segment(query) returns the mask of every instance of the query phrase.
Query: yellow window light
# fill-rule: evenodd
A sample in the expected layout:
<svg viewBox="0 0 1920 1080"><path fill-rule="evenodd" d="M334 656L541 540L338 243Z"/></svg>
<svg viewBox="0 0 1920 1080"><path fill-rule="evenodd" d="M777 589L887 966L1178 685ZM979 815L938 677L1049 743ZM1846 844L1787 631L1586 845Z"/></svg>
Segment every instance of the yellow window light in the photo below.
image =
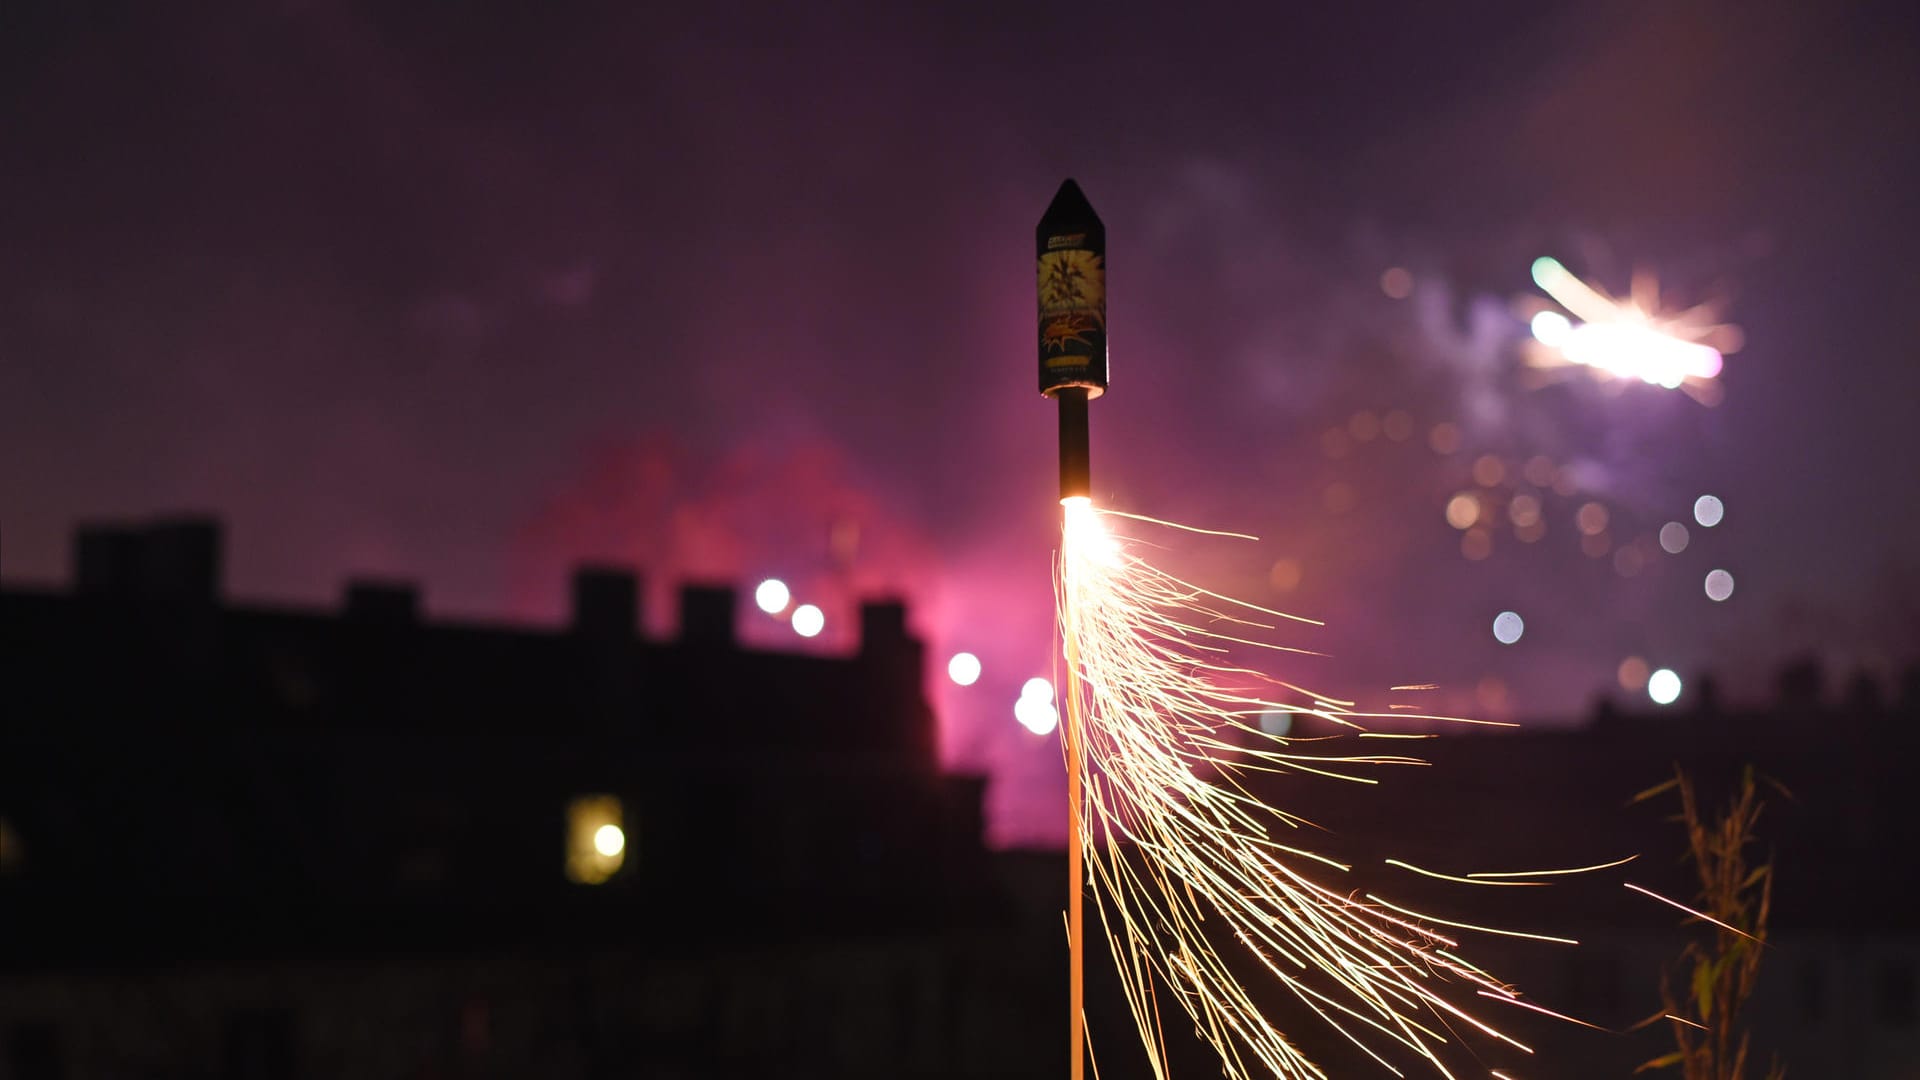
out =
<svg viewBox="0 0 1920 1080"><path fill-rule="evenodd" d="M615 796L602 794L583 796L573 799L567 808L567 850L566 871L568 879L576 883L594 885L606 882L620 870L626 857L628 844L621 800Z"/></svg>

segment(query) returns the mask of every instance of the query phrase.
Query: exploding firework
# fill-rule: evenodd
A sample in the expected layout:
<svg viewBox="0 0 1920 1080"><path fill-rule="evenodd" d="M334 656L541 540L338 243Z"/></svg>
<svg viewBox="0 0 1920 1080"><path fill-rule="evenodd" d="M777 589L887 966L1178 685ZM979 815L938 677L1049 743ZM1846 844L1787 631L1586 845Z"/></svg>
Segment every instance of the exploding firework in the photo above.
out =
<svg viewBox="0 0 1920 1080"><path fill-rule="evenodd" d="M1117 523L1151 521L1098 509L1082 498L1067 500L1057 582L1058 608L1068 665L1066 746L1082 857L1128 1004L1158 1076L1167 1074L1161 991L1166 990L1236 1079L1262 1072L1292 1080L1327 1074L1256 1005L1256 980L1270 980L1385 1067L1410 1055L1449 1077L1443 1049L1467 1031L1532 1052L1466 1007L1489 1001L1553 1015L1461 955L1459 942L1439 927L1563 942L1557 939L1438 919L1335 884L1350 867L1295 840L1306 820L1262 801L1248 787L1256 772L1307 774L1334 780L1375 783L1370 770L1423 763L1400 755L1304 753L1293 738L1264 729L1258 718L1277 710L1319 717L1360 737L1409 737L1366 730L1382 714L1261 674L1232 659L1245 646L1304 652L1266 639L1279 620L1310 621L1224 597L1165 573L1144 560ZM1479 886L1532 884L1544 873L1453 878L1399 863L1405 869Z"/></svg>
<svg viewBox="0 0 1920 1080"><path fill-rule="evenodd" d="M1633 379L1671 389L1685 389L1704 401L1715 402L1714 381L1723 368L1723 355L1736 350L1740 342L1739 328L1718 321L1714 306L1707 303L1672 315L1661 311L1657 285L1651 277L1638 277L1630 299L1618 300L1577 277L1556 260L1545 256L1533 262L1532 275L1537 285L1565 309L1565 313L1550 308L1539 311L1531 320L1531 332L1539 347L1533 357L1542 366L1575 365L1619 379Z"/></svg>

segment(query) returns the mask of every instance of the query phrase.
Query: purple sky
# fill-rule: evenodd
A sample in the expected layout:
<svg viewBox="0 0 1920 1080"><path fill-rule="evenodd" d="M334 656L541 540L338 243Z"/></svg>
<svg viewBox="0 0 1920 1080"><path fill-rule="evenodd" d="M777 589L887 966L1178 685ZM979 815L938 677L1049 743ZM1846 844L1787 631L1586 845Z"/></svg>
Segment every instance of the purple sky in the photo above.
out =
<svg viewBox="0 0 1920 1080"><path fill-rule="evenodd" d="M1330 690L1432 680L1457 707L1550 721L1581 715L1629 654L1690 674L1717 669L1729 697L1758 697L1782 655L1819 646L1840 666L1900 664L1920 650L1920 515L1905 438L1920 391L1911 326L1920 134L1910 107L1918 50L1901 14L1794 4L1423 5L1250 21L1188 5L1153 16L1066 5L971 6L940 16L899 5L728 15L632 4L486 14L465 3L349 6L314 0L182 17L167 5L30 3L0 16L0 576L59 582L74 520L206 508L229 520L229 592L241 599L330 603L349 574L417 577L435 614L557 620L572 560L625 557L654 572L658 629L676 577L782 575L829 610L829 648L853 592L907 591L938 658L970 648L987 662L975 688L936 685L952 762L993 769L1000 838L1054 833L1058 751L1011 721L1019 682L1049 668L1053 415L1033 391L1031 228L1062 176L1077 176L1108 226L1114 391L1093 410L1096 487L1112 506L1264 536L1260 543L1186 542L1167 557L1223 588L1330 621L1295 675ZM1680 394L1578 379L1534 387L1518 359L1529 262L1544 253L1619 291L1635 268L1657 272L1676 302L1721 298L1748 335L1711 410ZM1513 471L1542 454L1579 481L1574 495L1544 495L1548 534L1531 545L1499 532L1490 559L1467 562L1442 509L1488 452ZM1574 508L1602 501L1617 545L1640 542L1708 491L1726 499L1727 522L1630 577L1578 550ZM1407 412L1413 436L1338 445L1354 413ZM1520 643L1500 646L1489 627L1509 607L1527 619ZM1714 566L1736 575L1730 602L1707 601L1700 580ZM1391 300L1379 278L1392 265L1412 273L1413 295ZM1461 428L1457 454L1428 448L1438 423ZM1270 583L1278 559L1302 570L1290 592Z"/></svg>

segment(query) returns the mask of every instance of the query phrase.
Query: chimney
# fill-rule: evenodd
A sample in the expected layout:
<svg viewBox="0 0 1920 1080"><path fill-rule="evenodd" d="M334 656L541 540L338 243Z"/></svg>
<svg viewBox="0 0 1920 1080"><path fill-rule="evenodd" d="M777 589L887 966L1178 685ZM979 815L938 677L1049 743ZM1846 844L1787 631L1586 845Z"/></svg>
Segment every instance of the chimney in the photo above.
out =
<svg viewBox="0 0 1920 1080"><path fill-rule="evenodd" d="M87 595L131 596L138 591L139 567L142 539L135 529L117 526L83 526L76 531L73 550L75 591Z"/></svg>
<svg viewBox="0 0 1920 1080"><path fill-rule="evenodd" d="M869 600L859 606L860 636L858 656L864 669L862 679L876 712L872 714L874 746L895 753L905 753L919 765L930 765L936 754L936 733L934 717L924 697L925 646L908 632L906 603L898 599Z"/></svg>
<svg viewBox="0 0 1920 1080"><path fill-rule="evenodd" d="M419 594L416 586L406 582L358 580L349 582L345 591L344 618L358 623L391 626L412 625L418 621Z"/></svg>
<svg viewBox="0 0 1920 1080"><path fill-rule="evenodd" d="M1822 707L1824 696L1824 670L1818 656L1804 655L1783 665L1776 674L1776 690L1781 706L1812 711Z"/></svg>
<svg viewBox="0 0 1920 1080"><path fill-rule="evenodd" d="M860 649L863 654L868 653L894 651L910 640L907 625L907 609L904 602L897 600L863 602L860 611Z"/></svg>
<svg viewBox="0 0 1920 1080"><path fill-rule="evenodd" d="M172 601L212 604L218 600L221 585L222 539L219 523L213 519L194 517L158 522L146 528L141 563L143 591L150 598Z"/></svg>
<svg viewBox="0 0 1920 1080"><path fill-rule="evenodd" d="M711 644L732 644L736 606L736 592L731 586L684 585L680 595L681 641Z"/></svg>
<svg viewBox="0 0 1920 1080"><path fill-rule="evenodd" d="M74 580L77 593L131 597L177 603L214 603L220 592L222 538L220 524L212 518L185 517L141 526L84 526L76 531L74 546Z"/></svg>
<svg viewBox="0 0 1920 1080"><path fill-rule="evenodd" d="M576 569L572 581L572 628L577 634L598 639L629 640L637 637L640 611L638 577L632 570L603 566L583 566Z"/></svg>

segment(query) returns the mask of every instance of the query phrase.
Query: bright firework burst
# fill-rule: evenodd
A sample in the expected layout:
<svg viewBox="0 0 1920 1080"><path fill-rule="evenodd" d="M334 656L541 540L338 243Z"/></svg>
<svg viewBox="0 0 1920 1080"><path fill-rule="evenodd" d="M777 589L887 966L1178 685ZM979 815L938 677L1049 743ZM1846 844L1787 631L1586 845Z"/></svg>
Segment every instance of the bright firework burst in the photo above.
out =
<svg viewBox="0 0 1920 1080"><path fill-rule="evenodd" d="M1459 955L1459 944L1436 927L1566 942L1434 918L1320 882L1350 867L1284 839L1306 821L1255 797L1243 782L1252 772L1305 773L1366 784L1370 767L1425 764L1402 756L1303 754L1288 737L1263 731L1258 717L1274 708L1317 716L1361 734L1378 714L1235 665L1230 652L1240 645L1303 652L1247 636L1274 627L1266 619L1305 620L1223 597L1164 573L1142 560L1108 522L1133 516L1096 510L1086 498L1066 499L1057 602L1071 677L1065 683L1069 777L1075 781L1081 851L1127 1000L1158 1077L1167 1075L1158 987L1165 987L1236 1079L1261 1071L1290 1080L1327 1075L1262 1013L1236 968L1265 973L1311 1011L1397 1075L1387 1056L1412 1054L1451 1078L1439 1052L1464 1029L1531 1051L1467 1010L1465 1001L1493 1001L1555 1016ZM1546 884L1513 876L1435 877L1481 886ZM1270 693L1232 689L1248 681L1273 688Z"/></svg>
<svg viewBox="0 0 1920 1080"><path fill-rule="evenodd" d="M1621 379L1634 379L1672 389L1686 389L1704 401L1718 400L1710 388L1723 367L1723 355L1737 350L1741 338L1737 327L1719 322L1713 305L1705 304L1671 315L1660 311L1658 288L1651 277L1637 277L1631 298L1621 301L1575 276L1554 258L1535 259L1531 273L1538 286L1579 321L1551 308L1536 313L1531 322L1532 335L1542 348L1535 355L1540 362L1577 365Z"/></svg>

